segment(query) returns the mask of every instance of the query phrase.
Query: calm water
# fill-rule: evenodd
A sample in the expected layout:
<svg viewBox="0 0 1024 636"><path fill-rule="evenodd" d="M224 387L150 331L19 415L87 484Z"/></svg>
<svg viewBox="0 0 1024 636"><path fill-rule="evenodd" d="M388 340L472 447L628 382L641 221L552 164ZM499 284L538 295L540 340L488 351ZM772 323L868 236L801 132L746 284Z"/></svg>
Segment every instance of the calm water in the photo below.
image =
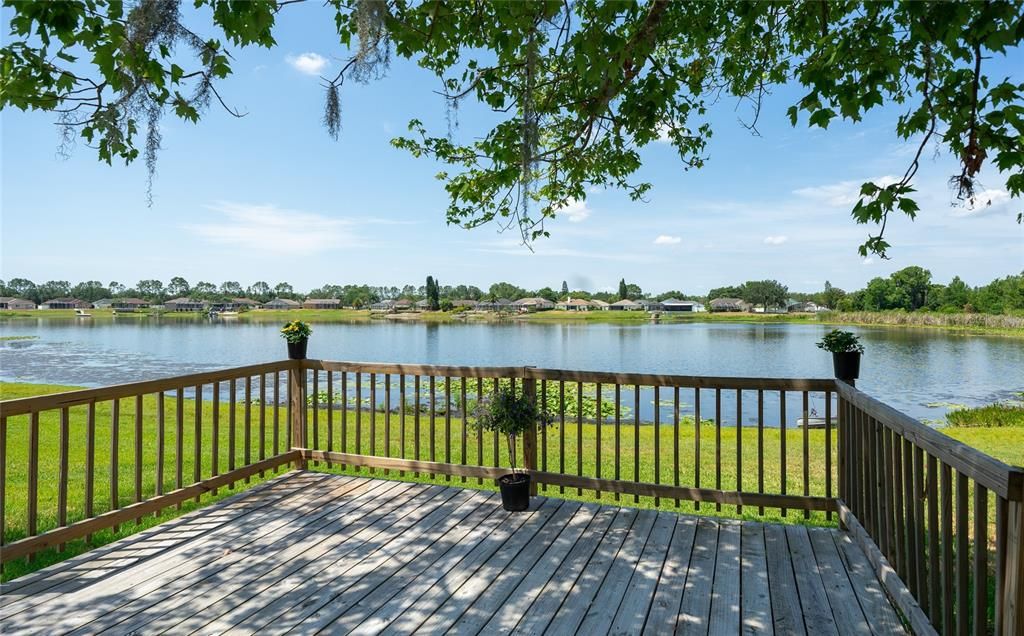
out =
<svg viewBox="0 0 1024 636"><path fill-rule="evenodd" d="M369 323L315 324L308 356L321 359L468 365L531 365L542 367L697 375L780 377L831 377L831 358L813 345L828 328L820 325L774 324L649 324L639 325L491 323L483 324ZM95 386L141 380L285 358L285 347L275 324L257 324L235 320L48 320L0 320L0 332L5 336L37 336L34 340L0 342L0 380ZM1024 339L953 335L931 330L884 328L854 328L867 347L858 387L921 420L941 418L948 404L977 405L1012 397L1024 388ZM754 402L745 400L745 421L754 417ZM798 413L799 406L793 402L791 413ZM711 414L702 404L702 414Z"/></svg>

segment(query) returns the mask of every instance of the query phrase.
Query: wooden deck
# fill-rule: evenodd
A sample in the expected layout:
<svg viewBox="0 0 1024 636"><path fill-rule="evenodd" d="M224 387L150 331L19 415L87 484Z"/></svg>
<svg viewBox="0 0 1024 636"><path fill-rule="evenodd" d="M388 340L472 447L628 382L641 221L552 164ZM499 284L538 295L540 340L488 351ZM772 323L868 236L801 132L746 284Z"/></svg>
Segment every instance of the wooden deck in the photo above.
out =
<svg viewBox="0 0 1024 636"><path fill-rule="evenodd" d="M836 530L722 520L538 497L528 513L511 514L501 510L495 493L445 486L300 472L294 472L226 500L4 585L0 602L0 625L4 634L307 633L344 634L412 633L653 634L769 634L895 633L904 631L863 553L846 534Z"/></svg>

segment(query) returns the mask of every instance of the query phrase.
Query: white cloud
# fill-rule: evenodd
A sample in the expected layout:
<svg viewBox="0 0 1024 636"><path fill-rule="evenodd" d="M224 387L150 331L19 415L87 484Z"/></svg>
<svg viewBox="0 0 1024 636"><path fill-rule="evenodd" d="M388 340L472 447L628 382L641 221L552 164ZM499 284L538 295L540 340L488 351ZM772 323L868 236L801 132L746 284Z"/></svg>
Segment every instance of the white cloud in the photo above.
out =
<svg viewBox="0 0 1024 636"><path fill-rule="evenodd" d="M664 235L660 235L652 242L656 245L676 245L681 243L681 237L676 236Z"/></svg>
<svg viewBox="0 0 1024 636"><path fill-rule="evenodd" d="M586 219L591 215L591 211L585 201L581 201L576 199L570 199L564 206L558 209L558 213L563 214L567 217L570 222L577 223L581 222Z"/></svg>
<svg viewBox="0 0 1024 636"><path fill-rule="evenodd" d="M1000 189L987 189L976 193L972 200L965 202L962 206L954 207L952 215L958 217L978 217L1008 211L1011 207L1011 196L1007 191Z"/></svg>
<svg viewBox="0 0 1024 636"><path fill-rule="evenodd" d="M224 216L224 222L212 222L186 225L185 229L210 243L281 254L311 254L354 244L356 239L351 231L352 221L332 218L318 214L280 208L269 204L261 205L227 202L219 202L206 207Z"/></svg>
<svg viewBox="0 0 1024 636"><path fill-rule="evenodd" d="M843 181L831 184L794 189L793 194L819 204L835 207L853 206L859 200L861 187L864 182L871 181L883 187L899 181L896 177L889 175L871 178L860 181L852 180Z"/></svg>
<svg viewBox="0 0 1024 636"><path fill-rule="evenodd" d="M284 60L296 70L304 74L314 76L318 76L330 63L328 59L315 52L309 52L296 55L287 55Z"/></svg>
<svg viewBox="0 0 1024 636"><path fill-rule="evenodd" d="M863 265L868 266L873 264L874 262L874 258L872 257L867 257L863 259L862 264Z"/></svg>
<svg viewBox="0 0 1024 636"><path fill-rule="evenodd" d="M779 235L777 236L768 236L764 238L763 242L767 245L782 245L788 241L788 237L784 235Z"/></svg>

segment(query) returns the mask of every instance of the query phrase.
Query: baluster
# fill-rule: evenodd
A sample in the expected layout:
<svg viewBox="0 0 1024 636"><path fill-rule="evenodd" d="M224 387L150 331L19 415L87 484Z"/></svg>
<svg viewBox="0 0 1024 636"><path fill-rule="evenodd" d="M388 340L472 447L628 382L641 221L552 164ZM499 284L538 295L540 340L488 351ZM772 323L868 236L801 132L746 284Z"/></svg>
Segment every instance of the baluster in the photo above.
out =
<svg viewBox="0 0 1024 636"><path fill-rule="evenodd" d="M952 469L948 464L941 463L940 471L941 479L941 510L942 526L941 531L942 553L942 594L941 607L943 608L941 628L943 633L950 634L954 628L954 606L955 608L953 585L954 576L953 565L953 512Z"/></svg>
<svg viewBox="0 0 1024 636"><path fill-rule="evenodd" d="M266 457L266 379L267 377L265 373L261 373L259 377L259 448L258 457L262 462ZM262 478L264 475L264 471L260 471L258 475Z"/></svg>
<svg viewBox="0 0 1024 636"><path fill-rule="evenodd" d="M69 471L69 409L65 407L60 410L60 423L59 442L60 446L59 457L58 488L58 525L62 527L67 525L67 506ZM65 544L60 544L57 551L63 551ZM136 465L138 470L139 463L137 459Z"/></svg>
<svg viewBox="0 0 1024 636"><path fill-rule="evenodd" d="M810 495L809 448L809 395L807 391L802 391L802 413L803 419L802 442L802 460L803 494L805 497ZM810 511L805 509L803 515L805 519L809 519Z"/></svg>
<svg viewBox="0 0 1024 636"><path fill-rule="evenodd" d="M634 483L640 483L640 388L639 384L635 384L634 387ZM639 503L639 495L634 494L634 503Z"/></svg>
<svg viewBox="0 0 1024 636"><path fill-rule="evenodd" d="M361 372L356 372L354 377L355 383L356 416L355 423L355 432L354 445L356 454L362 454L361 436L362 398L362 376ZM361 471L361 467L357 467L357 471Z"/></svg>
<svg viewBox="0 0 1024 636"><path fill-rule="evenodd" d="M429 402L430 406L429 421L429 457L431 462L436 462L436 378L432 374L429 378ZM436 480L436 474L431 472L431 479Z"/></svg>
<svg viewBox="0 0 1024 636"><path fill-rule="evenodd" d="M279 415L280 397L280 375L279 371L274 371L273 378L273 400L274 404L273 415L273 443L275 456L281 454L280 437L280 419Z"/></svg>
<svg viewBox="0 0 1024 636"><path fill-rule="evenodd" d="M583 386L582 382L577 382L577 450L576 454L577 460L577 475L582 477L583 437L582 429L583 423ZM577 496L582 495L582 488L577 488ZM616 462L618 462L618 448L616 451ZM616 469L616 479L618 479L618 469Z"/></svg>
<svg viewBox="0 0 1024 636"><path fill-rule="evenodd" d="M193 483L198 483L201 479L201 451L202 429L202 385L196 385L194 389L194 422L193 455L194 460L193 469ZM195 503L200 503L200 494L195 497Z"/></svg>
<svg viewBox="0 0 1024 636"><path fill-rule="evenodd" d="M548 453L547 442L547 426L545 422L541 427L540 433L541 439L541 468L542 472L548 472L547 457ZM547 379L541 379L541 396L540 401L543 412L547 415ZM463 379L463 400L465 404L465 383ZM540 488L546 492L547 488L547 484L541 484ZM465 445L465 438L462 443Z"/></svg>
<svg viewBox="0 0 1024 636"><path fill-rule="evenodd" d="M135 395L134 431L134 499L136 503L141 502L143 497L142 486L143 440L143 395ZM62 409L62 429L61 470L64 476L61 480L63 484L65 502L67 485L66 481L67 467L67 409ZM141 524L143 518L139 516L136 520L137 525ZM61 521L61 525L66 525L66 518ZM62 512L62 517L66 515Z"/></svg>
<svg viewBox="0 0 1024 636"><path fill-rule="evenodd" d="M420 426L421 396L420 375L414 376L414 401L415 405L414 416L414 459L420 461L420 449L421 445ZM419 478L419 472L413 474Z"/></svg>
<svg viewBox="0 0 1024 636"><path fill-rule="evenodd" d="M370 418L369 422L370 428L370 456L376 456L376 422L377 412L376 389L376 373L370 373ZM373 474L376 470L370 465L368 473Z"/></svg>
<svg viewBox="0 0 1024 636"><path fill-rule="evenodd" d="M7 417L0 414L0 546L5 545L6 519L6 500L7 496L6 487L8 477L6 469L7 461Z"/></svg>
<svg viewBox="0 0 1024 636"><path fill-rule="evenodd" d="M909 569L908 560L906 526L905 527L906 511L904 499L904 481L903 454L902 450L903 438L895 433L891 448L893 467L893 490L895 502L894 508L895 514L895 551L897 556L895 566L900 576L906 581Z"/></svg>
<svg viewBox="0 0 1024 636"><path fill-rule="evenodd" d="M400 448L400 458L406 459L406 415L407 405L406 401L405 374L399 374L399 426ZM398 475L404 476L406 471L400 470Z"/></svg>
<svg viewBox="0 0 1024 636"><path fill-rule="evenodd" d="M938 475L937 460L935 456L928 454L927 459L927 493L928 515L928 550L929 568L926 578L929 583L930 598L929 602L930 610L929 617L934 623L938 623L941 612L939 557Z"/></svg>
<svg viewBox="0 0 1024 636"><path fill-rule="evenodd" d="M244 410L243 409L244 417L243 442L244 448L244 465L247 466L251 464L251 411L252 393L251 376L246 376L244 384L245 397ZM306 400L300 400L300 402L303 414L306 408ZM303 446L308 442L308 435L303 435ZM301 386L305 388L305 374L303 370L302 374L303 380ZM246 476L245 481L246 484L250 483L250 477Z"/></svg>
<svg viewBox="0 0 1024 636"><path fill-rule="evenodd" d="M987 564L988 548L988 496L987 489L979 483L975 482L974 487L974 543L973 566L973 630L975 635L981 636L988 633L988 622L987 618L988 570Z"/></svg>
<svg viewBox="0 0 1024 636"><path fill-rule="evenodd" d="M319 369L312 369L312 402L309 406L312 410L312 436L313 440L312 449L321 450L319 431ZM312 465L319 466L319 462L314 461Z"/></svg>
<svg viewBox="0 0 1024 636"><path fill-rule="evenodd" d="M825 482L826 498L833 499L832 475L832 396L830 391L825 391ZM833 512L829 509L826 513L826 519L831 521Z"/></svg>
<svg viewBox="0 0 1024 636"><path fill-rule="evenodd" d="M341 400L343 408L341 414L341 453L347 453L348 445L348 432L347 428L348 414L348 371L343 371L341 377L341 387L342 396ZM340 466L344 471L347 467L344 463Z"/></svg>
<svg viewBox="0 0 1024 636"><path fill-rule="evenodd" d="M699 489L701 486L701 428L702 424L701 419L700 391L699 387L694 387L695 432L694 453L694 486ZM700 511L700 500L693 503L696 510Z"/></svg>
<svg viewBox="0 0 1024 636"><path fill-rule="evenodd" d="M968 501L968 477L957 471L956 490L957 507L956 514L956 562L957 584L956 594L957 600L957 631L960 635L969 633L970 609L969 572L969 537L970 531Z"/></svg>
<svg viewBox="0 0 1024 636"><path fill-rule="evenodd" d="M110 499L109 510L120 509L118 488L119 484L119 468L118 464L119 454L119 399L114 399L112 403L110 441L109 488L110 492ZM33 426L36 430L36 446L38 446L38 414L34 414L35 418ZM120 526L116 524L113 528L114 533L119 532Z"/></svg>
<svg viewBox="0 0 1024 636"><path fill-rule="evenodd" d="M621 444L621 385L616 382L615 387L615 446L614 459L615 481L621 480L620 468ZM620 501L620 495L617 491L614 495L616 501Z"/></svg>
<svg viewBox="0 0 1024 636"><path fill-rule="evenodd" d="M219 441L220 431L219 427L220 415L220 381L212 383L212 427L211 450L211 475L215 476L219 475ZM218 489L213 489L213 495L216 496Z"/></svg>
<svg viewBox="0 0 1024 636"><path fill-rule="evenodd" d="M660 438L661 434L660 425L660 386L653 386L654 396L654 402L655 406L654 411L654 484L660 484ZM660 498L656 496L653 501L657 508L660 504Z"/></svg>
<svg viewBox="0 0 1024 636"><path fill-rule="evenodd" d="M37 535L38 486L39 470L39 413L34 411L30 415L29 422L27 493L27 502L26 515L28 536Z"/></svg>
<svg viewBox="0 0 1024 636"><path fill-rule="evenodd" d="M787 433L786 410L786 390L780 390L780 490L780 494L787 495ZM783 507L781 510L782 517L786 517L788 513L787 509Z"/></svg>
<svg viewBox="0 0 1024 636"><path fill-rule="evenodd" d="M451 408L452 404L451 397L451 378L446 375L444 379L445 383L445 432L445 463L451 464ZM445 481L451 481L451 474L445 474Z"/></svg>
<svg viewBox="0 0 1024 636"><path fill-rule="evenodd" d="M757 435L758 493L764 495L764 394L763 389L758 389L757 394ZM764 516L764 505L758 506L758 514Z"/></svg>
<svg viewBox="0 0 1024 636"><path fill-rule="evenodd" d="M736 394L736 478L736 489L737 493L743 492L742 446L743 429L742 424L742 390L737 389ZM742 513L742 505L737 505L736 510L737 514Z"/></svg>
<svg viewBox="0 0 1024 636"><path fill-rule="evenodd" d="M602 388L601 383L596 383L596 402L595 425L595 462L596 478L601 479L601 431L603 422L601 401L602 399ZM596 490L595 495L597 499L601 499L601 491Z"/></svg>
<svg viewBox="0 0 1024 636"><path fill-rule="evenodd" d="M478 427L476 431L477 453L477 465L484 466L485 464L483 453L483 430ZM483 379L478 376L476 384L476 402L478 407L482 407L483 393ZM483 479L478 477L478 484L483 484Z"/></svg>
<svg viewBox="0 0 1024 636"><path fill-rule="evenodd" d="M327 411L327 452L334 452L334 431L333 420L335 405L333 383L334 372L329 370L326 372L327 392L327 399L326 403ZM329 468L333 466L332 461L328 460L326 463Z"/></svg>
<svg viewBox="0 0 1024 636"><path fill-rule="evenodd" d="M715 488L720 491L722 488L721 470L722 458L722 441L721 437L722 423L721 389L716 387L715 392ZM721 502L716 502L716 511L721 511Z"/></svg>
<svg viewBox="0 0 1024 636"><path fill-rule="evenodd" d="M916 584L914 592L925 614L930 614L930 608L928 604L925 557L925 545L924 534L925 530L924 505L925 489L924 476L924 458L922 449L914 445L913 449L914 465L913 487L914 497L914 522L915 574Z"/></svg>
<svg viewBox="0 0 1024 636"><path fill-rule="evenodd" d="M235 378L229 381L229 418L228 441L228 468L229 472L234 471L236 466L236 406L237 386ZM291 404L291 389L289 385L289 420L290 422ZM234 489L234 481L231 481L230 488Z"/></svg>
<svg viewBox="0 0 1024 636"><path fill-rule="evenodd" d="M565 474L565 382L561 380L559 382L559 474ZM559 485L559 493L564 494L565 490L564 485Z"/></svg>
<svg viewBox="0 0 1024 636"><path fill-rule="evenodd" d="M384 441L385 457L391 457L391 374L385 373L385 424ZM384 469L385 475L390 475L390 470Z"/></svg>
<svg viewBox="0 0 1024 636"><path fill-rule="evenodd" d="M674 440L673 471L674 477L673 482L676 487L680 487L680 388L677 386L673 388L673 430ZM678 497L674 499L676 509L680 507L680 500Z"/></svg>

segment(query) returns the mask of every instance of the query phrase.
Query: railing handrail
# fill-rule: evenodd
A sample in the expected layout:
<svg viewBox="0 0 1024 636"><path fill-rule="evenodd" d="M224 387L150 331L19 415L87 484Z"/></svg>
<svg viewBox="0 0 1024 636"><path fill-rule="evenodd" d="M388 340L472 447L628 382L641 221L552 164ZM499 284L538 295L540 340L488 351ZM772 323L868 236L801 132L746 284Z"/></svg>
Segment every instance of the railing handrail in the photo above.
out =
<svg viewBox="0 0 1024 636"><path fill-rule="evenodd" d="M835 380L818 378L766 378L733 376L697 376L624 372L608 372L543 368L528 366L504 366L500 367L439 365L321 360L308 359L303 361L303 368L323 371L377 373L382 374L461 377L472 378L506 378L629 385L745 390L835 391Z"/></svg>
<svg viewBox="0 0 1024 636"><path fill-rule="evenodd" d="M975 448L944 434L876 399L845 382L835 380L835 386L840 396L873 417L881 424L971 479L1009 501L1024 501L1024 468L1009 465Z"/></svg>
<svg viewBox="0 0 1024 636"><path fill-rule="evenodd" d="M230 380L249 375L286 371L295 367L299 361L291 360L282 360L191 374L92 388L83 389L0 401L0 416L9 417L47 410L83 405L91 402L133 397L143 394L155 393L179 388Z"/></svg>

